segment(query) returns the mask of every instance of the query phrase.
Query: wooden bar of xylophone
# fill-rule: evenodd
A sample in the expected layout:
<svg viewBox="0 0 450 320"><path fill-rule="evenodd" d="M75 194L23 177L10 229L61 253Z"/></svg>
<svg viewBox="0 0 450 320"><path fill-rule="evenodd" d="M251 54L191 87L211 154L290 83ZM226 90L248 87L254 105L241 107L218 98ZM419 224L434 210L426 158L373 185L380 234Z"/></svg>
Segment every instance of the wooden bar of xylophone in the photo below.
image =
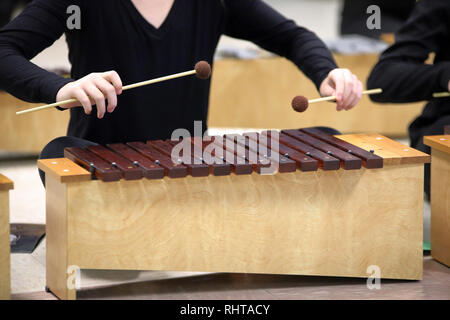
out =
<svg viewBox="0 0 450 320"><path fill-rule="evenodd" d="M76 286L67 286L68 279L74 279L70 266L87 269L195 271L366 277L368 268L374 265L380 267L382 278L403 279L422 279L423 164L429 161L429 156L380 135L370 134L331 136L315 129L250 132L240 135L187 138L183 140L150 141L66 149L66 158L39 160L38 167L46 172L47 222L47 287L61 299L76 299Z"/></svg>
<svg viewBox="0 0 450 320"><path fill-rule="evenodd" d="M262 168L269 168L274 161L277 165L277 170L270 173L283 173L294 172L297 168L302 171L335 170L342 168L346 170L358 170L364 165L367 169L383 168L383 158L360 148L336 137L324 133L317 129L312 128L302 130L264 131L260 133L254 132L243 135L227 135L223 137L210 137L205 140L198 138L188 138L191 144L191 156L187 161L183 161L182 151L174 163L172 156L173 148L178 145L181 141L161 140L142 142L133 142L125 144L114 144L106 146L91 146L85 149L74 147L65 149L65 157L73 161L92 173L92 176L105 182L117 181L121 179L134 180L145 178L152 179L161 179L165 176L172 178L182 178L188 175L195 177L204 177L209 175L222 176L234 173L241 174L261 173ZM222 155L216 156L217 148L211 148L211 160L208 164L203 157L207 148L215 145L223 146ZM279 136L277 147L270 145L274 133ZM201 150L200 154L195 153L196 146Z"/></svg>

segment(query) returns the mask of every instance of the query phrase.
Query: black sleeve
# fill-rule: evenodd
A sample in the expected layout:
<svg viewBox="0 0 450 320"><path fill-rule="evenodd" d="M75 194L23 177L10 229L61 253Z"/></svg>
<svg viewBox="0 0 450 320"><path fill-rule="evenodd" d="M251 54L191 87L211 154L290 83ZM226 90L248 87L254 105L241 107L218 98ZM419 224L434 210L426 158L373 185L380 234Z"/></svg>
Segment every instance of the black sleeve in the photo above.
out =
<svg viewBox="0 0 450 320"><path fill-rule="evenodd" d="M329 72L337 67L331 53L320 39L312 32L304 28L297 26L293 21L286 18L269 6L260 0L224 0L226 15L226 27L225 34L233 37L251 41L263 48L279 55L287 58L297 65L300 70L313 81L318 89Z"/></svg>
<svg viewBox="0 0 450 320"><path fill-rule="evenodd" d="M424 64L431 52L439 53L439 48L448 42L449 37L450 3L446 0L420 0L409 19L396 35L396 43L385 51L369 77L367 84L368 88L383 88L383 94L370 96L372 100L378 102L391 102L398 103L419 101L431 99L434 92L448 91L448 83L450 79L450 61L437 62L433 65Z"/></svg>
<svg viewBox="0 0 450 320"><path fill-rule="evenodd" d="M21 99L31 102L39 102L50 103L55 102L56 95L60 88L72 80L63 78L53 73L48 72L29 61L39 53L54 43L65 32L68 6L77 4L80 0L35 0L15 19L0 31L0 88Z"/></svg>

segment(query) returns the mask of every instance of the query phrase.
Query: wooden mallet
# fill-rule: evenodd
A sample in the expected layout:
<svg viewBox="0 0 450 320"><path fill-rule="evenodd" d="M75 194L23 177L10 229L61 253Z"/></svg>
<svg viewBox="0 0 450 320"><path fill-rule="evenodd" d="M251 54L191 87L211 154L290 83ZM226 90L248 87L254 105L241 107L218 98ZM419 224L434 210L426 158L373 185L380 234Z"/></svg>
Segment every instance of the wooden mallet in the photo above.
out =
<svg viewBox="0 0 450 320"><path fill-rule="evenodd" d="M326 97L310 100L303 96L296 96L292 101L292 106L294 110L298 112L302 112L306 111L310 104L315 103L327 101L334 101L336 100L336 96L332 96ZM380 89L367 90L362 92L363 95L367 95L378 94L382 93L382 89L378 88Z"/></svg>
<svg viewBox="0 0 450 320"><path fill-rule="evenodd" d="M158 78L145 81L125 86L123 86L122 91L124 91L144 86L161 82L174 79L188 76L195 75L199 78L204 80L208 79L211 75L211 67L208 62L204 61L199 61L195 66L194 70L189 71ZM76 99L70 99L65 101L55 102L55 103L33 108L17 112L16 111L16 115L26 114L65 105L66 105L79 101Z"/></svg>
<svg viewBox="0 0 450 320"><path fill-rule="evenodd" d="M433 94L433 98L443 98L450 97L450 92L441 92L439 93L435 93Z"/></svg>
<svg viewBox="0 0 450 320"><path fill-rule="evenodd" d="M292 106L294 110L298 112L302 112L306 111L309 106L309 104L314 103L316 103L326 101L335 101L336 97L334 96L326 97L310 100L303 96L296 96L292 101ZM364 95L380 94L384 91L383 90L379 88L379 89L368 90L363 92ZM443 98L450 97L450 92L442 92L440 93L435 93L433 94L433 98Z"/></svg>

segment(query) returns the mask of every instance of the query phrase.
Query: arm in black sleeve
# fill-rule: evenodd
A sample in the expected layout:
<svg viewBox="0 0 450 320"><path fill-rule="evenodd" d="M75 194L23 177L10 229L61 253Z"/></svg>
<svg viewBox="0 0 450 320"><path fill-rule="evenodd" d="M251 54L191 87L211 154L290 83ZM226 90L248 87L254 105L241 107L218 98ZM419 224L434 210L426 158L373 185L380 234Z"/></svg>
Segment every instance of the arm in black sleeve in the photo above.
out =
<svg viewBox="0 0 450 320"><path fill-rule="evenodd" d="M287 19L272 8L260 0L224 0L227 20L225 34L233 37L251 41L263 48L279 55L287 58L297 65L300 70L313 81L318 89L330 71L337 67L331 53L325 45L315 34L308 30L298 26L292 21Z"/></svg>
<svg viewBox="0 0 450 320"><path fill-rule="evenodd" d="M39 102L50 103L55 101L56 95L60 88L72 80L63 78L39 67L29 61L43 50L53 44L65 32L67 15L66 11L69 4L77 4L78 0L35 0L15 19L0 31L0 88L21 99L31 102Z"/></svg>
<svg viewBox="0 0 450 320"><path fill-rule="evenodd" d="M391 102L398 103L419 101L431 99L433 92L447 91L450 78L450 62L443 61L430 65L424 64L431 52L438 53L440 47L449 40L450 6L447 0L421 0L417 4L411 16L405 24L396 35L396 43L382 54L378 63L374 68L368 80L367 87L372 88L383 88L383 94L370 96L372 100L378 102Z"/></svg>

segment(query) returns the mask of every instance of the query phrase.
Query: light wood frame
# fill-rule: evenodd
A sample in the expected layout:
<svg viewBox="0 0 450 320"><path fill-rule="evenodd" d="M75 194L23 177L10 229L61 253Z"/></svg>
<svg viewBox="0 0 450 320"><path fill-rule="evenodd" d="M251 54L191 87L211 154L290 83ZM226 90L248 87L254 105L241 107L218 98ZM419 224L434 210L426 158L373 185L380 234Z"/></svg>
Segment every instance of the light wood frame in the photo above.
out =
<svg viewBox="0 0 450 320"><path fill-rule="evenodd" d="M282 174L215 177L127 181L110 182L92 181L88 172L67 159L40 160L37 165L46 172L47 216L47 284L50 290L61 299L76 299L76 286L66 287L76 277L70 271L80 269L115 269L258 273L356 277L369 277L368 269L372 264L380 268L382 278L419 280L422 275L423 162L429 162L429 156L379 135L350 135L339 137L364 148L368 148L385 159L385 166L381 169L369 169L286 173Z"/></svg>
<svg viewBox="0 0 450 320"><path fill-rule="evenodd" d="M431 155L432 159L431 168L431 188L430 192L431 204L431 254L434 259L450 267L450 135L443 135L441 136L430 136L424 137L424 143L432 148Z"/></svg>
<svg viewBox="0 0 450 320"><path fill-rule="evenodd" d="M6 300L10 299L10 227L10 221L9 217L10 213L9 208L9 191L13 189L13 185L12 181L8 179L4 176L0 174L0 300Z"/></svg>

